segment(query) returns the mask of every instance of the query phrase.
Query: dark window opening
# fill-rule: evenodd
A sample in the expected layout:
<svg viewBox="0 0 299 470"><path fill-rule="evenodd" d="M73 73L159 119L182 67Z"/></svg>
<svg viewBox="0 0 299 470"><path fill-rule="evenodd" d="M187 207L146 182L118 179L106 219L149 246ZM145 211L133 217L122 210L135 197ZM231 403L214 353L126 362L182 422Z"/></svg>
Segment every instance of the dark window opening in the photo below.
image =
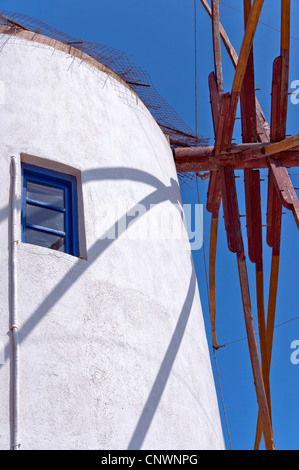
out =
<svg viewBox="0 0 299 470"><path fill-rule="evenodd" d="M77 197L76 177L38 167L32 165L22 164L22 242L28 243L64 252L79 257L78 230Z"/></svg>

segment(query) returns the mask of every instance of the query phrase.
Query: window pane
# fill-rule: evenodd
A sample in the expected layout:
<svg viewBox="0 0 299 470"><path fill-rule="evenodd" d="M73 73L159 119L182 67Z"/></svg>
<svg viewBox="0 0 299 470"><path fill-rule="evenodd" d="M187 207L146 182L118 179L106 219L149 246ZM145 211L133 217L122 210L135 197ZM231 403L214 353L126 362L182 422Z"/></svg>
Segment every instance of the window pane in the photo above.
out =
<svg viewBox="0 0 299 470"><path fill-rule="evenodd" d="M40 202L56 206L64 209L64 189L46 185L27 180L27 199L31 199Z"/></svg>
<svg viewBox="0 0 299 470"><path fill-rule="evenodd" d="M64 213L38 206L30 205L32 204L27 204L27 217L26 222L27 224L38 225L43 227L60 231L65 232L64 221Z"/></svg>
<svg viewBox="0 0 299 470"><path fill-rule="evenodd" d="M65 252L65 248L64 237L60 237L56 235L51 234L42 232L32 229L26 228L26 242L32 244L60 251Z"/></svg>

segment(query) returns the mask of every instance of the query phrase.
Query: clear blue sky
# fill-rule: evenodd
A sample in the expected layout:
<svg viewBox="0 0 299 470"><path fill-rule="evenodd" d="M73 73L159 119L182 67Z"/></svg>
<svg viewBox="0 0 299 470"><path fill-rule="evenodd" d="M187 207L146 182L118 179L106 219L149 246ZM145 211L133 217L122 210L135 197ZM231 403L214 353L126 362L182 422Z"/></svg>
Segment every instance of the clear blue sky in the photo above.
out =
<svg viewBox="0 0 299 470"><path fill-rule="evenodd" d="M76 37L105 44L124 51L133 62L149 73L156 88L189 126L194 130L194 0L71 0L0 0L0 8L30 15ZM248 350L247 341L240 341L219 350L216 354L232 446L233 450L253 448L257 414L257 406ZM276 449L299 449L298 421L299 365L293 365L290 360L292 341L299 340L299 319L275 328L271 373L272 401L274 436ZM221 212L217 257L217 326L219 343L223 344L246 337L235 255L228 251L223 221ZM256 82L258 97L268 121L270 120L270 98L273 60L280 52L280 34L273 28L280 29L280 0L266 0L260 20L270 26L259 24L254 45ZM287 213L283 217L281 260L276 325L299 316L298 284L299 234L291 214ZM210 19L197 0L198 126L200 134L214 140L207 81L209 73L213 70L213 60ZM229 6L242 11L243 2L239 0L226 0L220 4L221 20L237 52L240 48L243 30L243 15ZM299 31L296 26L299 15L299 0L292 0L292 25L290 81L299 80ZM209 344L211 345L208 305L204 265L204 250L200 249L194 256ZM289 103L288 134L298 134L299 106ZM223 49L225 91L231 91L233 68ZM196 186L182 185L183 202L197 202ZM204 232L205 254L208 262L210 214L204 211ZM269 276L270 249L264 245L266 308ZM249 264L250 281L255 322L257 331L255 300L255 269ZM226 446L230 447L216 373L216 384ZM236 182L240 201L240 213L245 214L242 172ZM265 180L262 184L263 223L265 224L266 206L267 172L264 170ZM208 181L199 182L200 202L205 205ZM299 187L299 168L290 170L295 187ZM236 126L235 138L241 143L240 129ZM215 363L211 348L211 364L215 373ZM242 222L245 236L245 218Z"/></svg>

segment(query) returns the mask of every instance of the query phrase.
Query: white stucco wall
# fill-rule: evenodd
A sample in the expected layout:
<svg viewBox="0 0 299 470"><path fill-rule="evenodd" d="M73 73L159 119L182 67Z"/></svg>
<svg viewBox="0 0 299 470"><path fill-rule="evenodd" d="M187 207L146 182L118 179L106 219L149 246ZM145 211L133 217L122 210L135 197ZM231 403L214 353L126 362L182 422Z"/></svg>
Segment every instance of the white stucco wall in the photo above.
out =
<svg viewBox="0 0 299 470"><path fill-rule="evenodd" d="M181 240L131 240L123 234L113 242L101 239L107 228L114 225L118 217L109 208L108 204L119 205L121 215L140 202L157 205L128 228L127 235L132 235L146 226L150 218L153 225L176 203L181 203L175 167L168 142L149 112L132 91L113 78L74 57L45 45L2 34L0 38L0 79L4 85L5 101L0 106L0 233L2 248L0 252L0 335L6 345L6 361L0 368L0 449L11 449L12 387L9 287L9 224L8 211L10 187L11 155L18 159L18 198L21 190L20 160L60 170L67 164L73 173L80 172L83 208L79 206L80 239L83 260L55 251L19 242L17 247L18 279L17 283L20 344L20 441L22 449L216 449L224 447L218 408L199 296L190 252L186 248L187 235ZM180 224L180 212L175 210L176 223Z"/></svg>

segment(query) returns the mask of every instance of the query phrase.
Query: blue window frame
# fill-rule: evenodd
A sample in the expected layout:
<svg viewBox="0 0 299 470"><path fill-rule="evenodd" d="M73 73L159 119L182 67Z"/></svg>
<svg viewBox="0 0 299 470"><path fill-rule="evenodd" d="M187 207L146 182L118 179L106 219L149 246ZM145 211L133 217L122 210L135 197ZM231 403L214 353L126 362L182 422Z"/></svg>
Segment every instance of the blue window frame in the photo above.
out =
<svg viewBox="0 0 299 470"><path fill-rule="evenodd" d="M26 164L22 164L22 208L21 213L22 235L22 242L28 243L64 252L79 257L78 228L77 199L77 189L75 177L54 171Z"/></svg>

